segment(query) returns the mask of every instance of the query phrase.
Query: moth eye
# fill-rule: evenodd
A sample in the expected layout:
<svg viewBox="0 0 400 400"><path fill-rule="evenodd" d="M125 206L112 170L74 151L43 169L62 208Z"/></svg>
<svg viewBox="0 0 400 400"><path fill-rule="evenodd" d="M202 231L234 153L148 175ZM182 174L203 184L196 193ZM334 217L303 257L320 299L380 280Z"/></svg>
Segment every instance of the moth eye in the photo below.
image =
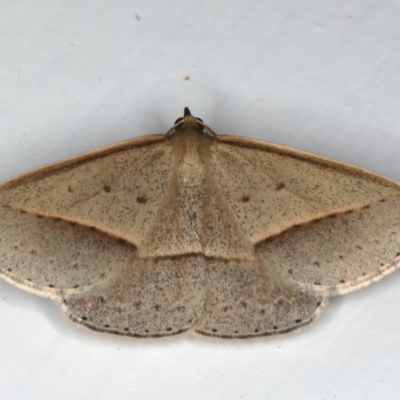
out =
<svg viewBox="0 0 400 400"><path fill-rule="evenodd" d="M201 118L196 117L196 120L200 122L198 124L198 128L199 128L203 131L205 131L205 129L203 121Z"/></svg>
<svg viewBox="0 0 400 400"><path fill-rule="evenodd" d="M179 118L175 121L174 125L178 123L184 119L181 117Z"/></svg>

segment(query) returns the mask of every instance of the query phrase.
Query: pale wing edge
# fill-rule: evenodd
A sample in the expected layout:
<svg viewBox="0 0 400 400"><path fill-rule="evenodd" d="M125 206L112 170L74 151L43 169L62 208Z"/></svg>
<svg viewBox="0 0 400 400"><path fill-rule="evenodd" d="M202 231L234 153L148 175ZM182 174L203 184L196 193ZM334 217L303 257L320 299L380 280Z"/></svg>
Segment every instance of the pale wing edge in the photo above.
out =
<svg viewBox="0 0 400 400"><path fill-rule="evenodd" d="M299 150L286 146L260 140L247 138L245 137L221 134L216 137L216 141L226 144L234 146L257 149L285 156L319 165L323 167L337 170L341 170L345 173L350 173L350 174L374 181L389 183L394 187L400 189L400 183L395 180L361 167L356 166L349 163L342 162L301 150Z"/></svg>
<svg viewBox="0 0 400 400"><path fill-rule="evenodd" d="M94 150L64 159L64 160L48 164L34 169L11 178L0 184L0 191L14 188L19 185L28 183L42 178L48 175L63 171L74 167L88 163L93 160L106 157L112 154L131 149L143 147L164 141L166 137L165 134L153 134L123 141L101 147Z"/></svg>

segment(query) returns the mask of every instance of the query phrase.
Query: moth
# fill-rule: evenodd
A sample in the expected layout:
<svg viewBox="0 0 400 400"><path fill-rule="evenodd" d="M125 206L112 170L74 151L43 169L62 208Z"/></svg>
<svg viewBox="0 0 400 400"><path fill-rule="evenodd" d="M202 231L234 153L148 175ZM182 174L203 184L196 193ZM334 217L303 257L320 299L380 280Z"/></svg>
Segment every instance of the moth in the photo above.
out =
<svg viewBox="0 0 400 400"><path fill-rule="evenodd" d="M398 268L400 264L400 183L356 167L271 143L228 135L218 135L185 107L183 118L179 118L167 133L144 136L112 145L29 172L3 183L0 188L0 274L3 279L21 288L55 300L70 319L95 330L138 337L154 337L172 335L191 330L201 334L225 338L243 338L288 332L311 322L325 307L330 296L347 293L367 285Z"/></svg>

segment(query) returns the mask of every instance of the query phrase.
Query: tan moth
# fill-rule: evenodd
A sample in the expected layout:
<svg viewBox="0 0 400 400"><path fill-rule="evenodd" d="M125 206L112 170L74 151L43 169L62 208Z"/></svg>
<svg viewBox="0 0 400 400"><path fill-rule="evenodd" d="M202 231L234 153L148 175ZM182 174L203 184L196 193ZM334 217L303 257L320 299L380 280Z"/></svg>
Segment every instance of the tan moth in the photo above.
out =
<svg viewBox="0 0 400 400"><path fill-rule="evenodd" d="M166 336L189 330L208 335L227 338L242 338L286 332L310 323L324 308L330 295L343 294L367 285L393 271L400 265L400 184L365 170L293 149L252 139L216 134L186 108L184 114L167 133L145 136L109 146L32 171L3 183L0 188L0 275L9 282L24 289L54 299L72 320L95 330L140 337Z"/></svg>

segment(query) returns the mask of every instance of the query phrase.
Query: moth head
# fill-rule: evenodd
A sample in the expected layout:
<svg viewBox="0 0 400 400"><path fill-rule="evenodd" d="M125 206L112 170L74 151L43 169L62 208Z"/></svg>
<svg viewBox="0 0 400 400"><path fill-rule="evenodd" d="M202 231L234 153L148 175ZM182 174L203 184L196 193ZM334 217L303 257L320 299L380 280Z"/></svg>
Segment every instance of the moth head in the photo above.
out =
<svg viewBox="0 0 400 400"><path fill-rule="evenodd" d="M184 116L177 119L172 127L168 130L167 135L171 135L178 131L179 131L185 128L196 128L210 136L216 136L215 132L205 124L204 124L203 120L197 117L192 116L190 111L188 107L184 107Z"/></svg>

